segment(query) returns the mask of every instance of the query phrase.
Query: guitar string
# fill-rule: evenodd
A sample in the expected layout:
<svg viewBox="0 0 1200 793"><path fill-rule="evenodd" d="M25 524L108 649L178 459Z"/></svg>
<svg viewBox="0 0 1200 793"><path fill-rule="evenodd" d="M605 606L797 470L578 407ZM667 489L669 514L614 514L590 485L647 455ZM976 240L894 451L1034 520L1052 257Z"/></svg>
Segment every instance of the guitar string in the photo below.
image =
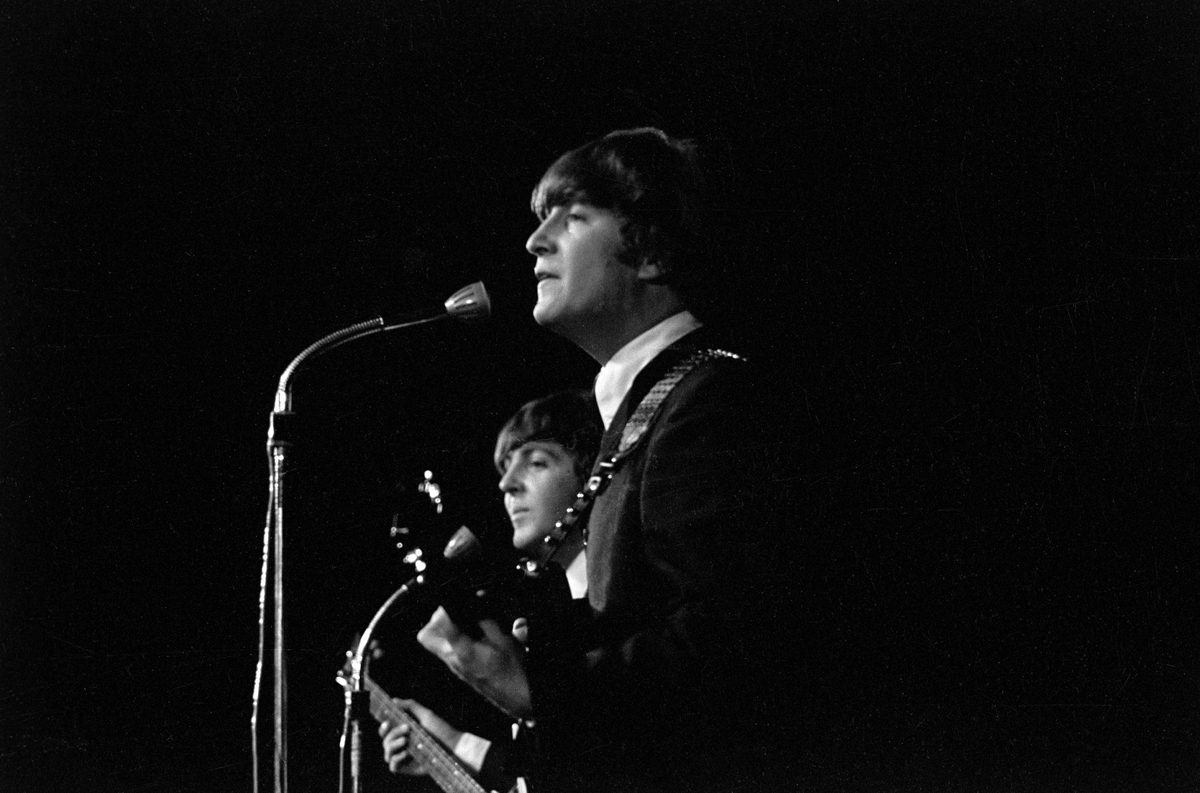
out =
<svg viewBox="0 0 1200 793"><path fill-rule="evenodd" d="M409 726L411 731L422 739L420 745L409 741L414 755L426 754L422 758L429 767L430 775L449 793L486 793L485 789L464 770L460 762L425 730L413 715L393 703L389 695L369 677L365 677L365 682L371 694L371 712L378 719L382 715L388 718L379 720L400 720Z"/></svg>
<svg viewBox="0 0 1200 793"><path fill-rule="evenodd" d="M414 754L422 759L429 766L430 775L449 793L480 793L484 790L462 770L461 766L417 721L411 714L394 705L386 693L368 678L367 683L371 689L373 710L377 718L382 715L394 720L400 720L408 725L419 742L410 741L410 746Z"/></svg>

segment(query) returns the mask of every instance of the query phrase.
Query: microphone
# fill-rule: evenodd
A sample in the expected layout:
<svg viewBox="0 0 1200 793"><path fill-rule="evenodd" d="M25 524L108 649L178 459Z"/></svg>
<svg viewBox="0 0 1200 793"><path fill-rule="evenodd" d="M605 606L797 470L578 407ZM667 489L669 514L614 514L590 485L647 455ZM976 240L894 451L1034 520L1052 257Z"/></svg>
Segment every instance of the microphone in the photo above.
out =
<svg viewBox="0 0 1200 793"><path fill-rule="evenodd" d="M482 281L477 281L460 289L453 294L443 303L447 316L466 322L480 322L489 318L491 313L491 300Z"/></svg>
<svg viewBox="0 0 1200 793"><path fill-rule="evenodd" d="M453 600L467 604L463 607L474 614L471 600L482 597L478 588L471 594L465 593L462 578L470 569L472 562L486 557L478 553L483 547L479 539L471 529L463 525L451 537L440 556L425 560L423 551L418 547L406 554L403 561L414 566L416 574L397 589L378 609L360 638L351 663L353 687L358 690L361 684L363 660L371 638L378 623L397 601L413 592L435 588L450 596Z"/></svg>
<svg viewBox="0 0 1200 793"><path fill-rule="evenodd" d="M491 316L491 301L483 282L474 282L459 289L443 302L441 306L424 308L391 316L382 316L374 321L381 324L380 329L386 331L449 318L470 323L483 322Z"/></svg>
<svg viewBox="0 0 1200 793"><path fill-rule="evenodd" d="M437 585L442 584L443 571L449 569L462 571L479 566L482 559L479 555L483 549L482 543L477 535L465 525L461 525L446 543L440 558L436 557L426 560L424 551L419 547L415 547L405 555L403 561L413 566L417 574L411 583L423 585L430 583Z"/></svg>
<svg viewBox="0 0 1200 793"><path fill-rule="evenodd" d="M440 555L425 560L420 549L413 549L404 560L413 564L417 572L411 583L425 589L450 616L452 621L464 632L476 639L483 638L478 625L479 621L509 613L520 596L518 591L522 578L519 568L486 555L481 539L464 524L451 537Z"/></svg>
<svg viewBox="0 0 1200 793"><path fill-rule="evenodd" d="M415 549L404 559L416 567L418 574L410 583L428 589L459 630L475 640L484 638L479 622L488 618L502 621L520 618L523 626L523 644L541 653L550 652L561 642L569 642L574 635L569 617L571 594L563 568L555 562L530 565L527 559L517 566L503 564L485 554L481 539L464 524L450 538L439 557L424 561L420 549Z"/></svg>
<svg viewBox="0 0 1200 793"><path fill-rule="evenodd" d="M483 546L477 535L464 524L452 536L443 550L443 557L448 560L467 559L482 551Z"/></svg>
<svg viewBox="0 0 1200 793"><path fill-rule="evenodd" d="M354 340L382 331L389 331L451 318L473 323L486 320L491 315L491 301L483 282L477 281L458 290L443 302L443 306L431 316L406 317L390 323L382 316L341 329L320 339L301 352L285 369L280 378L276 393L274 414L289 412L291 405L291 380L298 368L308 359ZM268 446L274 445L276 438L273 425L268 434Z"/></svg>

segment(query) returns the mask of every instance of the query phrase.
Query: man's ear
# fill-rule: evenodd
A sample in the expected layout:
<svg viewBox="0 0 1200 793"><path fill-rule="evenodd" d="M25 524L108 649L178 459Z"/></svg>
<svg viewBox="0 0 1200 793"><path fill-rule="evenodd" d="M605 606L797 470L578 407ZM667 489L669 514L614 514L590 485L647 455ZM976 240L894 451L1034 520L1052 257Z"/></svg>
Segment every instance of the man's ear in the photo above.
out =
<svg viewBox="0 0 1200 793"><path fill-rule="evenodd" d="M638 279L644 282L652 284L666 284L669 279L669 270L660 260L644 259L637 269L637 275Z"/></svg>

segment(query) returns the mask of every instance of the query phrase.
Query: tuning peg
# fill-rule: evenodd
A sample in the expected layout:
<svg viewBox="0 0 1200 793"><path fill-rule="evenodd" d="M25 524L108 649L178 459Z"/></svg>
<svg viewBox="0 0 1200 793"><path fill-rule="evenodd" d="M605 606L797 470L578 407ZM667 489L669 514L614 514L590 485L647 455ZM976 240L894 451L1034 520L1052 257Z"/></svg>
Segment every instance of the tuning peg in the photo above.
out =
<svg viewBox="0 0 1200 793"><path fill-rule="evenodd" d="M392 524L390 528L390 536L394 537L400 535L408 534L410 531L409 527L400 526L401 514L400 512L394 512L392 520Z"/></svg>
<svg viewBox="0 0 1200 793"><path fill-rule="evenodd" d="M422 572L426 569L427 565L423 558L423 550L418 547L408 552L403 558L403 562L414 566L417 572Z"/></svg>
<svg viewBox="0 0 1200 793"><path fill-rule="evenodd" d="M431 502L434 506L437 514L442 514L443 508L440 485L433 481L433 474L431 470L424 470L424 480L418 484L417 488L419 492L426 493Z"/></svg>

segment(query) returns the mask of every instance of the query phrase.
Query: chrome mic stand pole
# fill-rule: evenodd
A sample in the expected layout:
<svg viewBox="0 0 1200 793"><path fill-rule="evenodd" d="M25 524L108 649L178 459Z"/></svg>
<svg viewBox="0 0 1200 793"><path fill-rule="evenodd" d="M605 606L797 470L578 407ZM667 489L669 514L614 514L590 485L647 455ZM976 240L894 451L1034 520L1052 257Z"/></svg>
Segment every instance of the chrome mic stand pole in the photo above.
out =
<svg viewBox="0 0 1200 793"><path fill-rule="evenodd" d="M386 325L381 317L334 332L313 344L294 359L281 376L276 395L268 433L267 447L270 463L269 523L271 531L271 552L273 556L273 575L272 598L273 607L274 719L274 783L276 793L287 793L287 724L286 651L284 613L284 479L286 472L287 453L291 446L294 427L294 414L291 409L292 405L291 377L303 361L314 355L356 338L383 330Z"/></svg>

